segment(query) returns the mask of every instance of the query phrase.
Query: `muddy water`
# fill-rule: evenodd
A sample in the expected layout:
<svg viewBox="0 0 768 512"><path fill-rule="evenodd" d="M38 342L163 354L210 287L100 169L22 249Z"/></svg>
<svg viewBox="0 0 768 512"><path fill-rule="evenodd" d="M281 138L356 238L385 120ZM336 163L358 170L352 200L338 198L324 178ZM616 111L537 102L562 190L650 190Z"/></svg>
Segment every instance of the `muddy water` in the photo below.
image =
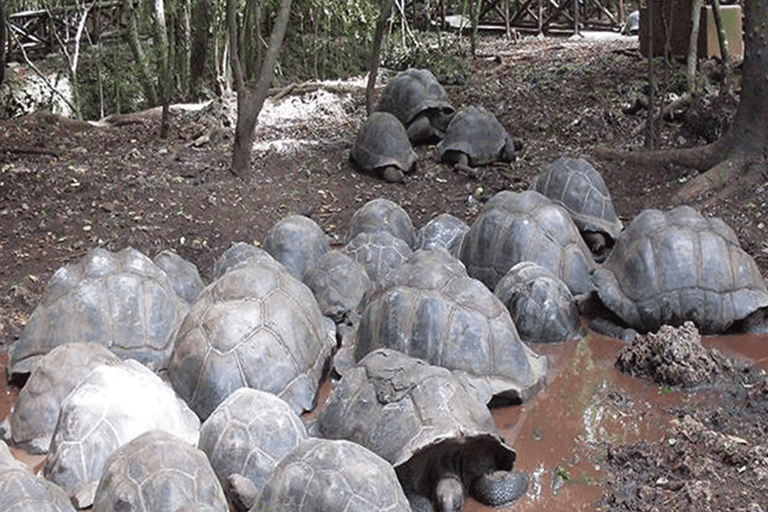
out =
<svg viewBox="0 0 768 512"><path fill-rule="evenodd" d="M590 335L584 339L551 346L538 346L534 349L547 355L551 362L547 386L525 405L494 409L492 414L503 436L518 452L516 467L532 475L529 494L509 509L518 512L532 512L556 510L588 511L596 509L596 503L602 494L603 465L606 443L634 442L641 439L656 440L663 438L673 417L664 411L669 407L707 398L662 388L620 373L613 367L617 352L622 345L619 341ZM705 337L702 344L722 350L727 356L748 358L768 370L768 336ZM0 399L0 421L8 416L17 391L3 383ZM42 465L43 458L12 449L14 455L36 470ZM469 500L466 510L472 512L492 510L502 511L506 508L492 509ZM0 354L0 366L7 364L7 354ZM321 398L327 396L329 385L322 388Z"/></svg>

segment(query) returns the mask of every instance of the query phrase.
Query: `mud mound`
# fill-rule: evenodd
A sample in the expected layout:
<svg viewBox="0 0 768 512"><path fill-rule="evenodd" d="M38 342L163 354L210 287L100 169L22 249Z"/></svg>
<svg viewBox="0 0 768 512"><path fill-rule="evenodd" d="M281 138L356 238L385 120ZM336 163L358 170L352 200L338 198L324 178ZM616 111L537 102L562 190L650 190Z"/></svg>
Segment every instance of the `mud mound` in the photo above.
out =
<svg viewBox="0 0 768 512"><path fill-rule="evenodd" d="M636 336L630 345L620 350L615 364L619 370L636 377L646 378L660 385L679 386L687 388L715 382L719 377L730 372L734 367L733 363L713 349L706 349L702 346L700 333L692 322L686 322L683 326L676 328L664 325L657 333Z"/></svg>

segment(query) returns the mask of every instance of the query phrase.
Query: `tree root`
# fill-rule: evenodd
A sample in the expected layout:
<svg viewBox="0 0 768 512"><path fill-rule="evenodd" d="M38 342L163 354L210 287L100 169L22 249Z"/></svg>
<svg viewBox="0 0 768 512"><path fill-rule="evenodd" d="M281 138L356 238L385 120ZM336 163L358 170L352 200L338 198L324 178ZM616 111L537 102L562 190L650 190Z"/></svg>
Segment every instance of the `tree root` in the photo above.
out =
<svg viewBox="0 0 768 512"><path fill-rule="evenodd" d="M743 157L735 156L723 160L705 172L695 177L688 182L679 190L674 194L674 201L678 204L687 203L695 201L709 192L718 192L723 191L730 182L739 177L739 173L745 168L745 161Z"/></svg>

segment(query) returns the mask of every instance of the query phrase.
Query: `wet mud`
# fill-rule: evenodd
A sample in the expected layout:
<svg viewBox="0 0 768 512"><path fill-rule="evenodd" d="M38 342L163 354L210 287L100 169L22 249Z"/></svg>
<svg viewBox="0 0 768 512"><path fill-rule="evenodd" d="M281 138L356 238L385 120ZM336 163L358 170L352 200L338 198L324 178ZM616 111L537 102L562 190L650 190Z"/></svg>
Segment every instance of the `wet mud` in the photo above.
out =
<svg viewBox="0 0 768 512"><path fill-rule="evenodd" d="M547 386L528 402L522 405L492 409L492 414L503 437L517 452L516 468L529 473L531 480L528 494L512 506L493 509L468 500L466 507L467 512L513 510L521 512L560 510L614 510L616 492L611 493L613 501L606 505L606 490L611 487L628 486L617 475L617 462L625 470L632 460L641 460L639 447L662 445L672 436L680 434L680 418L690 411L703 409L724 399L721 393L704 390L692 391L658 384L620 372L615 365L618 353L627 343L591 334L582 339L551 345L537 345L534 349L549 356L550 364ZM715 349L727 356L751 362L759 369L768 369L768 336L703 337L702 345ZM0 420L8 416L18 390L3 383L0 399ZM13 454L34 470L39 470L45 460L40 456L32 456L11 447ZM691 437L702 430L697 422L688 421ZM328 395L328 383L321 388L320 403ZM1 353L0 364L5 366L8 355ZM316 414L309 414L303 419L311 423ZM745 389L744 393L760 393L764 391ZM728 407L720 414L729 415ZM625 510L639 510L628 505Z"/></svg>

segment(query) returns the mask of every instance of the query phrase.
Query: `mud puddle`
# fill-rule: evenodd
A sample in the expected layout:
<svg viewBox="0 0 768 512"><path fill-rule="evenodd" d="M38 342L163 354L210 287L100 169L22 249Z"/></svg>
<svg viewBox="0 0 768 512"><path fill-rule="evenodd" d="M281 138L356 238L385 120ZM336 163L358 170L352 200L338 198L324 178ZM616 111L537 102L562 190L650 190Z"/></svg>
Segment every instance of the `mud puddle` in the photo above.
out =
<svg viewBox="0 0 768 512"><path fill-rule="evenodd" d="M617 354L622 345L621 341L590 335L583 339L550 346L535 346L535 350L546 354L550 360L549 384L525 405L493 409L492 414L503 436L517 451L516 467L532 476L528 495L511 507L492 509L468 499L467 512L514 510L518 512L530 512L556 510L596 510L604 491L602 483L606 475L604 466L607 444L625 444L643 440L656 441L664 438L674 417L669 408L687 405L704 405L713 398L711 394L673 390L620 373L614 366ZM732 337L703 337L705 347L714 347L731 357L747 358L762 368L768 369L768 336ZM18 391L3 382L0 394L0 420L7 418ZM13 455L33 469L39 470L44 460L42 456L32 456L11 447ZM8 359L7 354L0 352L0 365L5 366ZM326 397L330 386L326 382L321 393L321 400Z"/></svg>

